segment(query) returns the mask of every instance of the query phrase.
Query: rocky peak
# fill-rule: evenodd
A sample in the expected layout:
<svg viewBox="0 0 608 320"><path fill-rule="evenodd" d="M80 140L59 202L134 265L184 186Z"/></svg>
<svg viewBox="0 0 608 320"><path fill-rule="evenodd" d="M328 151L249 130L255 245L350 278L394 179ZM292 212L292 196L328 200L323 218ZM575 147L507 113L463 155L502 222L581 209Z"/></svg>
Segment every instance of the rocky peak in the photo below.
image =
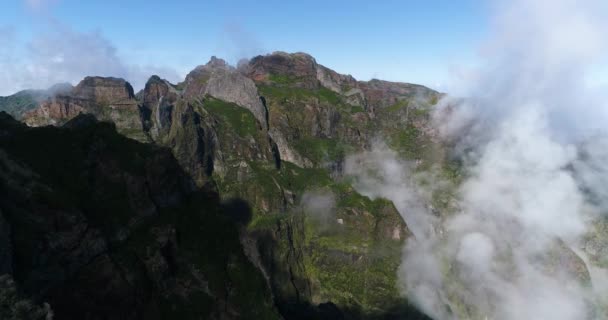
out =
<svg viewBox="0 0 608 320"><path fill-rule="evenodd" d="M197 66L196 68L187 75L186 80L190 77L196 76L207 75L215 71L219 70L232 69L236 69L230 65L223 59L215 57L217 56L212 56L206 64Z"/></svg>
<svg viewBox="0 0 608 320"><path fill-rule="evenodd" d="M226 62L225 60L215 57L217 56L213 56L209 59L211 60L205 65L207 68L226 68L229 66Z"/></svg>
<svg viewBox="0 0 608 320"><path fill-rule="evenodd" d="M25 114L23 119L30 126L57 125L63 124L81 113L92 114L102 120L108 120L114 122L121 133L128 133L132 138L144 140L137 100L135 98L133 87L126 81L122 79L109 77L86 77L75 87L67 92L59 91L52 97L43 102L35 109Z"/></svg>
<svg viewBox="0 0 608 320"><path fill-rule="evenodd" d="M184 83L184 87L183 96L188 100L200 100L208 95L229 102L234 103L251 111L262 127L267 128L266 109L261 100L254 82L242 74L235 68L227 64L224 60L213 57L206 65L198 67L188 74Z"/></svg>
<svg viewBox="0 0 608 320"><path fill-rule="evenodd" d="M170 83L166 80L154 75L147 82L143 91L138 94L141 104L141 118L143 122L143 129L155 140L171 125L173 108L179 97L179 91Z"/></svg>
<svg viewBox="0 0 608 320"><path fill-rule="evenodd" d="M71 94L75 97L82 99L94 101L101 104L111 104L125 102L134 99L135 97L133 88L130 83L122 79L109 77L86 77L73 89Z"/></svg>
<svg viewBox="0 0 608 320"><path fill-rule="evenodd" d="M275 52L271 54L263 56L258 56L252 59L249 64L248 76L257 82L290 82L297 86L311 89L318 88L317 75L317 69L318 65L315 59L308 54L299 52L290 54L283 52Z"/></svg>
<svg viewBox="0 0 608 320"><path fill-rule="evenodd" d="M174 102L177 98L177 91L172 84L156 75L152 75L146 83L143 93L142 97L140 97L143 101L143 105L151 105L158 102L161 99L168 98Z"/></svg>

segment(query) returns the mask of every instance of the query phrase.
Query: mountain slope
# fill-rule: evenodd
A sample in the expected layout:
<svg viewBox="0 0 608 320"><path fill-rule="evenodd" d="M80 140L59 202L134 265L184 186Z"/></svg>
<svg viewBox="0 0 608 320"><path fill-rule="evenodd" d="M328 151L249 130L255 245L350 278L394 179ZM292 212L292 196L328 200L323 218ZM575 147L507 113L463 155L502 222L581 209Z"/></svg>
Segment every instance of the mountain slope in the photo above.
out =
<svg viewBox="0 0 608 320"><path fill-rule="evenodd" d="M36 301L48 301L57 319L169 319L231 319L251 316L262 319L278 318L263 277L247 259L240 244L237 230L214 192L199 190L183 171L168 150L136 142L118 135L113 124L98 122L90 116L81 115L68 122L61 128L28 128L0 112L0 159L1 167L0 192L4 195L0 200L2 229L10 235L11 242L2 242L2 253L9 252L12 261L3 264L2 273L11 273L24 292Z"/></svg>
<svg viewBox="0 0 608 320"><path fill-rule="evenodd" d="M142 91L134 95L128 83L121 79L88 77L67 94L57 95L24 116L29 125L63 124L83 112L115 123L118 131L132 138L170 148L181 167L197 186L208 192L218 192L222 200L244 199L251 210L251 218L241 221L240 239L249 260L264 274L271 289L275 305L284 317L290 319L317 312L337 313L349 318L370 318L390 315L423 318L399 293L396 274L401 260L401 248L411 235L406 224L391 202L383 199L372 200L358 193L342 175L343 162L348 154L371 149L379 137L388 137L390 145L406 157L427 165L441 162L444 156L429 127L429 110L441 94L421 86L375 80L364 82L335 72L318 64L311 56L302 53L288 54L280 52L254 58L248 63L235 68L216 58L192 71L181 84L172 84L153 75Z"/></svg>

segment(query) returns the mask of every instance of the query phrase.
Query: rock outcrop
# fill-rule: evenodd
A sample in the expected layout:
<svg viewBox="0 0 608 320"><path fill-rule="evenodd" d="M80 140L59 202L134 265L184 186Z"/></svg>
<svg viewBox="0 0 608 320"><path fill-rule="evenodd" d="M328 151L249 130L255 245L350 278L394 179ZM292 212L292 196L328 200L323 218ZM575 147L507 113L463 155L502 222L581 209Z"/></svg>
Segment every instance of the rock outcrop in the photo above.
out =
<svg viewBox="0 0 608 320"><path fill-rule="evenodd" d="M364 107L368 110L387 107L404 100L416 97L422 100L432 97L439 98L439 93L420 85L377 80L365 81L358 81L350 75L340 74L322 65L318 64L314 58L307 54L303 53L290 54L282 52L276 52L268 55L255 57L250 62L248 67L244 69L248 76L257 82L267 84L271 83L280 84L288 83L292 86L313 90L321 88L326 88L343 96L345 102L351 105Z"/></svg>
<svg viewBox="0 0 608 320"><path fill-rule="evenodd" d="M144 131L148 132L153 140L157 139L168 131L172 122L172 113L180 93L171 83L156 76L152 76L148 81L142 93L141 99L141 111Z"/></svg>
<svg viewBox="0 0 608 320"><path fill-rule="evenodd" d="M267 127L267 112L261 100L254 82L239 73L235 68L230 66L223 60L212 57L209 63L198 67L187 75L186 79L183 84L184 90L184 96L189 99L203 98L208 95L229 102L234 103L249 110L255 117L262 127Z"/></svg>
<svg viewBox="0 0 608 320"><path fill-rule="evenodd" d="M298 53L290 54L283 52L276 52L269 55L256 57L251 60L247 69L247 75L257 82L284 82L289 81L295 86L308 89L316 89L320 86L317 81L317 71L318 65L313 57L305 53Z"/></svg>
<svg viewBox="0 0 608 320"><path fill-rule="evenodd" d="M123 79L96 77L87 77L69 92L61 92L42 102L39 107L26 113L23 118L25 123L31 126L62 125L79 114L86 113L95 115L97 118L114 122L121 133L140 140L144 140L142 123L140 119L138 104L132 86Z"/></svg>

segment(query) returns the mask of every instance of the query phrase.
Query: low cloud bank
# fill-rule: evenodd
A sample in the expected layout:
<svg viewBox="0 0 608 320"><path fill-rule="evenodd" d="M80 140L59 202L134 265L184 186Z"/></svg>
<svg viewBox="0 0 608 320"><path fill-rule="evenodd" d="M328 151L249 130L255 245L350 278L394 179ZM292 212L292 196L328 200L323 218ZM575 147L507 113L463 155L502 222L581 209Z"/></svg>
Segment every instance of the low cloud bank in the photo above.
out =
<svg viewBox="0 0 608 320"><path fill-rule="evenodd" d="M435 319L555 319L559 320L602 319L606 318L606 270L589 258L588 239L598 233L593 227L605 220L608 209L608 136L605 131L608 124L608 92L589 87L586 78L602 59L607 48L608 20L607 4L602 1L515 1L495 2L494 32L484 49L486 62L462 87L462 98L447 97L437 106L433 123L443 141L450 144L450 152L461 161L464 180L449 190L450 181L443 179L438 168L422 172L383 146L349 158L346 173L354 177L359 191L371 196L386 197L394 202L415 235L406 245L400 273L403 292ZM433 193L444 192L452 197L444 208L433 208Z"/></svg>

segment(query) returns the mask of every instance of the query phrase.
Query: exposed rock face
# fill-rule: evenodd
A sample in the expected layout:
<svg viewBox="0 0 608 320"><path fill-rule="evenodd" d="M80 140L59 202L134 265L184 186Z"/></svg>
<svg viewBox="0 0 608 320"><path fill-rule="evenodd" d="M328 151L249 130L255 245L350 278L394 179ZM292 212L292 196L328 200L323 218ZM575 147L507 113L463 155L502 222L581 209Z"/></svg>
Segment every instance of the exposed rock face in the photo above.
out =
<svg viewBox="0 0 608 320"><path fill-rule="evenodd" d="M301 167L308 168L313 166L312 162L308 159L301 155L291 147L290 143L286 139L282 132L278 130L273 127L270 131L269 134L277 146L277 150L279 154L281 159L295 164Z"/></svg>
<svg viewBox="0 0 608 320"><path fill-rule="evenodd" d="M85 77L72 91L73 96L84 100L88 100L100 105L110 105L119 106L124 105L128 106L132 105L134 97L134 91L131 85L123 79L98 77Z"/></svg>
<svg viewBox="0 0 608 320"><path fill-rule="evenodd" d="M267 113L265 107L260 99L257 88L253 82L241 74L234 68L226 64L224 60L218 59L213 56L209 63L203 66L199 66L188 75L184 83L184 96L189 99L198 98L202 98L209 95L219 99L239 105L251 111L262 127L267 128Z"/></svg>
<svg viewBox="0 0 608 320"><path fill-rule="evenodd" d="M300 87L313 90L322 87L329 89L343 96L346 103L355 106L361 106L370 111L376 108L388 107L402 100L417 97L424 99L439 94L423 86L413 84L392 82L378 80L364 81L358 81L349 75L343 75L317 63L314 58L307 54L303 53L290 54L282 52L276 52L269 55L256 57L250 61L249 66L245 69L249 77L259 83L283 83L288 82L292 86Z"/></svg>
<svg viewBox="0 0 608 320"><path fill-rule="evenodd" d="M87 110L82 106L83 102L77 99L73 99L67 95L63 97L58 97L42 102L38 108L26 113L24 119L26 124L32 126L55 125L61 124L70 119Z"/></svg>
<svg viewBox="0 0 608 320"><path fill-rule="evenodd" d="M92 114L101 119L113 121L122 133L137 139L144 140L142 124L140 118L138 104L131 85L123 79L95 77L87 77L69 92L61 92L41 103L39 107L29 112L24 115L24 122L30 126L61 125L81 113L87 113Z"/></svg>
<svg viewBox="0 0 608 320"><path fill-rule="evenodd" d="M310 89L314 89L318 88L317 77L317 64L314 58L308 54L302 53L289 54L284 52L276 52L272 54L264 56L257 56L250 61L248 71L248 76L254 80L259 82L270 81L274 81L273 76L280 76L293 81L294 85L300 87Z"/></svg>
<svg viewBox="0 0 608 320"><path fill-rule="evenodd" d="M4 111L10 114L17 119L21 119L25 113L38 107L41 102L46 100L56 94L70 91L73 87L68 84L58 84L46 90L24 90L7 97L0 97L0 111Z"/></svg>
<svg viewBox="0 0 608 320"><path fill-rule="evenodd" d="M366 106L365 93L359 88L359 84L351 75L343 75L321 65L317 66L317 78L323 86L330 89L335 92L340 93L344 95L348 104L359 106Z"/></svg>
<svg viewBox="0 0 608 320"><path fill-rule="evenodd" d="M152 76L148 81L143 91L141 110L144 130L150 134L155 141L160 135L165 134L170 127L172 122L172 113L180 93L174 86L167 81L159 78L158 76Z"/></svg>
<svg viewBox="0 0 608 320"><path fill-rule="evenodd" d="M183 168L191 175L196 183L201 187L209 184L211 175L214 167L214 137L212 132L206 130L201 118L201 114L195 111L193 106L181 102L174 110L171 116L173 120L167 136L161 136L159 141L170 147Z"/></svg>

